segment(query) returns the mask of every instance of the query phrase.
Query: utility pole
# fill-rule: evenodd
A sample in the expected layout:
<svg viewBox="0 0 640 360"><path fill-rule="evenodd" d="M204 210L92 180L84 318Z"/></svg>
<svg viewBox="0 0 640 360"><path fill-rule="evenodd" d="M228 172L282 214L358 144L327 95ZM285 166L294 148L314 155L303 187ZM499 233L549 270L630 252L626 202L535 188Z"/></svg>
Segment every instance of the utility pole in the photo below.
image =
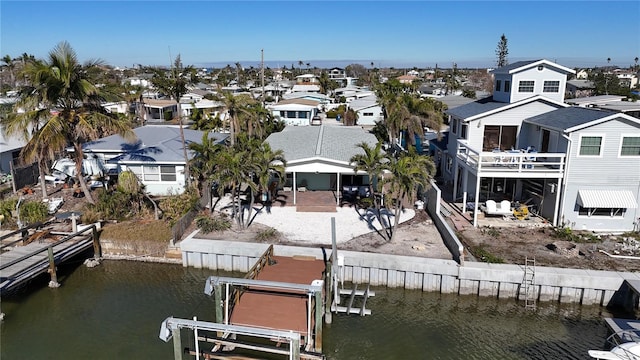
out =
<svg viewBox="0 0 640 360"><path fill-rule="evenodd" d="M265 50L261 49L261 76L262 96L262 104L264 107L265 103L265 93L264 74L264 51Z"/></svg>

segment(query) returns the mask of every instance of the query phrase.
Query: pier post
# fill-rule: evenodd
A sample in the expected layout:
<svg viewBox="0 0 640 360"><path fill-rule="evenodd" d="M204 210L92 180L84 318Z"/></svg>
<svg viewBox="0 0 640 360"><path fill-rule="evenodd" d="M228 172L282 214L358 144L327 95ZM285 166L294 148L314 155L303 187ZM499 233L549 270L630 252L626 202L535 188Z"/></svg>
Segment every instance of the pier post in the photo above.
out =
<svg viewBox="0 0 640 360"><path fill-rule="evenodd" d="M222 287L220 283L216 283L214 286L214 293L215 315L215 322L218 323L223 323L223 319L222 298Z"/></svg>
<svg viewBox="0 0 640 360"><path fill-rule="evenodd" d="M95 225L94 225L92 229L93 246L94 252L94 259L97 259L101 257L101 249L98 234L98 232Z"/></svg>
<svg viewBox="0 0 640 360"><path fill-rule="evenodd" d="M182 357L183 351L181 341L181 330L180 328L176 326L172 331L173 342L174 352L174 359L177 360L183 360L183 355Z"/></svg>
<svg viewBox="0 0 640 360"><path fill-rule="evenodd" d="M332 323L332 314L331 310L332 302L332 283L333 279L332 275L332 271L333 264L331 260L329 260L326 266L324 286L325 291L324 306L324 315L325 323L330 324Z"/></svg>
<svg viewBox="0 0 640 360"><path fill-rule="evenodd" d="M322 352L323 330L322 315L323 317L322 296L322 291L316 291L314 295L315 297L315 336L314 347L316 352L320 353Z"/></svg>
<svg viewBox="0 0 640 360"><path fill-rule="evenodd" d="M49 287L54 288L56 288L60 286L57 280L56 268L55 264L55 260L52 246L49 246L48 249L49 268L49 272L51 277L51 281L49 283Z"/></svg>

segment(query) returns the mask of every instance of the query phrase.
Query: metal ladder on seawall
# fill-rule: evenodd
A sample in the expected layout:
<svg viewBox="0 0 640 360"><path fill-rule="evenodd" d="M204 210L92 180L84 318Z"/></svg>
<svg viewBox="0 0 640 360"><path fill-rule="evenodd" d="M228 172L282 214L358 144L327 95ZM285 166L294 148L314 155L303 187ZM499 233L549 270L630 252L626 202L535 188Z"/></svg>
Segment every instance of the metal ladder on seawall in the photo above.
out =
<svg viewBox="0 0 640 360"><path fill-rule="evenodd" d="M524 289L525 305L525 309L530 309L535 310L536 306L536 300L535 277L535 258L525 257L524 277L523 281Z"/></svg>

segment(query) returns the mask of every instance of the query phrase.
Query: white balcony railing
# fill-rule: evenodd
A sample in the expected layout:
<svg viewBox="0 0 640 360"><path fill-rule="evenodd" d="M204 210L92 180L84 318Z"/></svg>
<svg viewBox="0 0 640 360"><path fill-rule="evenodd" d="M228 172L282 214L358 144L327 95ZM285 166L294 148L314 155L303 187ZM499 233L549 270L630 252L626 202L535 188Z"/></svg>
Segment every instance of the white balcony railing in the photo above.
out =
<svg viewBox="0 0 640 360"><path fill-rule="evenodd" d="M523 150L484 152L475 150L463 141L458 140L458 148L457 159L478 173L488 175L492 173L520 173L524 176L530 175L534 177L537 175L547 175L560 177L564 173L566 153L545 153L527 152Z"/></svg>

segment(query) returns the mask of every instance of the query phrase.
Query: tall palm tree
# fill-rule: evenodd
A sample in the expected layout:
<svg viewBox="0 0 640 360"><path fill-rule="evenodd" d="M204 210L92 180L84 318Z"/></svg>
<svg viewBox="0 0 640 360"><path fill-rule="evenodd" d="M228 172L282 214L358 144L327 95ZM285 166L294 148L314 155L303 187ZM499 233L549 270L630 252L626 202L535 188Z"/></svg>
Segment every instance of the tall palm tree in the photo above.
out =
<svg viewBox="0 0 640 360"><path fill-rule="evenodd" d="M408 152L402 153L398 158L390 158L389 169L392 176L384 181L389 185L389 189L394 199L394 224L391 230L391 236L389 241L393 241L395 234L393 230L397 228L402 210L405 203L409 201L413 201L418 190L426 190L429 186L430 180L435 172L435 166L431 158L427 156L417 154L412 148Z"/></svg>
<svg viewBox="0 0 640 360"><path fill-rule="evenodd" d="M379 200L383 195L381 192L381 176L388 167L389 159L382 150L382 142L378 142L375 147L371 147L368 143L363 142L357 145L364 152L355 155L349 160L353 167L354 173L364 171L368 174L369 180L369 192L372 196L375 209L375 214L377 219L384 229L383 233L383 237L388 241L391 235L383 224L381 216L381 204Z"/></svg>
<svg viewBox="0 0 640 360"><path fill-rule="evenodd" d="M275 178L279 181L285 177L286 161L283 150L272 150L269 143L263 142L260 145L249 150L250 166L252 173L252 181L255 185L250 187L252 193L249 197L249 203L247 217L242 223L246 228L250 225L252 218L252 213L254 201L259 192L265 193L269 193L272 180Z"/></svg>
<svg viewBox="0 0 640 360"><path fill-rule="evenodd" d="M1 60L2 60L4 64L3 67L9 71L9 77L12 90L15 86L15 76L14 72L15 66L15 59L12 59L10 55L6 55L4 56L3 56Z"/></svg>
<svg viewBox="0 0 640 360"><path fill-rule="evenodd" d="M194 84L197 80L195 69L191 66L184 67L181 61L180 55L177 55L172 67L168 73L164 70L155 68L151 69L154 74L151 81L160 91L171 96L177 102L177 116L180 132L185 163L189 162L187 151L187 147L184 134L182 114L180 103L181 97L188 92L188 85ZM191 185L191 177L189 171L189 167L185 165L185 176L188 184ZM176 118L176 113L173 117Z"/></svg>
<svg viewBox="0 0 640 360"><path fill-rule="evenodd" d="M50 115L49 109L44 106L43 92L38 90L33 86L24 86L19 93L19 99L15 105L16 111L11 112L6 118L2 119L2 126L6 135L20 137L28 143L21 152L22 157L25 162L31 162L36 161L38 165L42 193L43 199L48 197L45 178L46 170L46 162L53 159L55 155L53 149L48 147L46 143L30 143L31 138L40 128ZM23 69L25 76L36 81L39 71L46 70L46 65L41 62L30 64ZM18 108L23 111L17 111Z"/></svg>
<svg viewBox="0 0 640 360"><path fill-rule="evenodd" d="M128 138L134 137L127 120L109 113L101 106L104 96L100 88L93 83L92 75L102 63L99 59L80 64L75 52L67 42L61 42L50 52L46 61L30 63L34 66L27 73L32 86L23 94L23 101L33 104L40 103L41 111L49 111L50 115L33 135L23 150L26 157L35 159L38 154L62 152L69 144L73 149L73 157L81 188L90 204L94 202L82 173L84 156L82 144L103 136L118 133Z"/></svg>
<svg viewBox="0 0 640 360"><path fill-rule="evenodd" d="M247 118L250 114L247 106L254 101L251 97L245 94L235 95L229 92L223 92L221 100L223 101L229 117L230 133L230 145L234 146L236 142L236 138L240 128L239 121L241 117Z"/></svg>
<svg viewBox="0 0 640 360"><path fill-rule="evenodd" d="M209 183L215 171L216 158L220 152L224 150L224 146L216 142L213 137L210 136L210 132L206 131L203 135L200 143L191 143L188 145L190 150L192 150L194 154L189 163L191 169L191 173L201 186L208 186Z"/></svg>

